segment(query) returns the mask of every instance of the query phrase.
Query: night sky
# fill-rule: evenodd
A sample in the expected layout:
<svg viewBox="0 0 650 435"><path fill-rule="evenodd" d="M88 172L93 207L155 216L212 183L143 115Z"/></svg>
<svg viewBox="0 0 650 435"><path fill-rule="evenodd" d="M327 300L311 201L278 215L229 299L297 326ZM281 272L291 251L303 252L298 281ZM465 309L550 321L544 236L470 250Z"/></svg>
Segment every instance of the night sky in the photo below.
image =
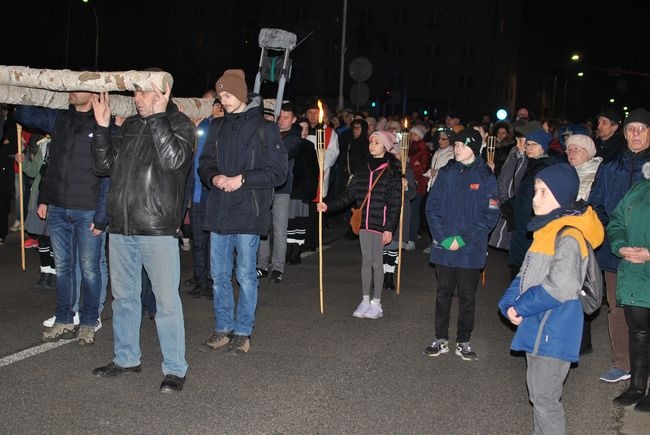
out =
<svg viewBox="0 0 650 435"><path fill-rule="evenodd" d="M586 6L564 1L551 0L542 2L523 2L522 32L520 40L518 88L518 106L534 99L542 78L557 77L560 89L567 82L567 104L573 116L581 120L608 106L609 97L617 99L613 106L620 110L626 104L630 109L640 106L650 107L650 63L647 44L647 18L630 2L616 2L597 9L593 3ZM95 23L91 8L79 0L52 0L47 2L25 0L3 5L3 32L5 37L0 48L0 64L58 69L62 68L79 69L93 66L95 49ZM99 70L141 69L155 65L173 71L176 65L165 64L165 54L159 51L164 44L152 43L156 28L180 24L172 22L152 22L145 11L156 6L156 1L94 0L100 23ZM179 84L174 93L179 96L199 95L207 82L214 82L214 72L196 72L202 78L193 84ZM581 64L573 64L567 59L572 52L580 52L584 58ZM70 28L66 25L69 5L72 18ZM132 50L146 41L146 50ZM582 70L586 76L578 80L576 73ZM179 8L188 3L179 1Z"/></svg>

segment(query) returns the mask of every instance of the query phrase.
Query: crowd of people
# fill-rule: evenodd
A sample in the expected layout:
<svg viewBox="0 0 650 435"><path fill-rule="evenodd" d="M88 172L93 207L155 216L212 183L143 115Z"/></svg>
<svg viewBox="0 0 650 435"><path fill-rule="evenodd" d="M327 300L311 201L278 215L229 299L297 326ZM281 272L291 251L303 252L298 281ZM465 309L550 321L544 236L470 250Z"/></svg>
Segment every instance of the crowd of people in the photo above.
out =
<svg viewBox="0 0 650 435"><path fill-rule="evenodd" d="M325 226L334 219L349 221L353 207L361 210L361 227L345 236L360 241L362 299L351 315L375 320L383 317L382 290L393 290L399 249L414 250L416 239L431 240L424 250L436 272L435 337L423 354L434 357L449 353L451 300L456 291L459 299L454 353L468 362L479 358L470 340L474 327L476 290L489 248L507 250L512 282L499 303L502 315L518 328L511 349L526 352L529 396L534 408L535 430L540 433L563 433L565 424L560 400L569 365L591 350L591 316L583 315L577 293L586 273L586 241L595 248L605 280L608 323L613 366L599 378L607 383L630 379L630 387L613 402L650 413L650 398L647 394L650 341L650 269L648 208L650 179L650 113L641 107L623 117L611 109L597 115L597 125L561 123L553 119L533 120L526 109L520 109L515 120L492 123L489 118L463 125L460 114L451 111L439 123L414 113L408 117L408 129L399 117L375 117L345 109L333 114L325 104L323 121L316 101L299 110L292 102L283 102L276 120L274 101L249 92L243 70L226 70L204 97L214 101L210 117L191 120L170 102L171 88L133 92L137 114L125 119L112 116L109 93L69 92L69 110L18 106L3 113L0 192L0 244L8 234L9 203L14 191L15 162L21 162L27 180L26 232L38 241L42 273L36 287L57 289L54 317L45 321L44 342L75 338L79 345L93 345L110 281L113 313L114 359L93 372L102 378L141 371L139 337L141 317L146 308L155 318L163 359L162 392L181 391L186 373L184 317L179 290L184 283L191 297L212 299L216 318L202 351L227 350L237 356L250 352L260 279L280 285L288 278L284 264L300 265L304 251L315 250L319 212L325 215ZM181 284L179 240L191 238L193 277ZM16 122L26 129L25 153L16 153ZM402 213L404 242L401 247L396 239ZM324 153L319 156L315 147L322 132ZM240 291L233 290L233 272ZM408 149L401 148L407 134Z"/></svg>

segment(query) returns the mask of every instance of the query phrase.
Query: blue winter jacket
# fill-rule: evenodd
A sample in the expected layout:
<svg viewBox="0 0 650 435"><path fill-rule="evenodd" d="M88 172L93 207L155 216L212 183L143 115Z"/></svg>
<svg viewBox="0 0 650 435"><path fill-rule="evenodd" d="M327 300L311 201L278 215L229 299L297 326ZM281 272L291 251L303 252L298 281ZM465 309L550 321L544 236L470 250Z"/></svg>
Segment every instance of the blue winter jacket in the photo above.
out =
<svg viewBox="0 0 650 435"><path fill-rule="evenodd" d="M433 241L430 257L432 263L452 267L479 269L485 266L487 251L488 234L494 228L500 214L496 178L481 157L477 157L475 161L468 166L453 160L440 169L427 199L426 208L426 215ZM443 248L442 243L446 238L460 236L465 243L460 249L453 251Z"/></svg>
<svg viewBox="0 0 650 435"><path fill-rule="evenodd" d="M516 311L523 319L516 332L511 345L513 350L574 362L578 361L583 322L583 309L577 293L582 287L587 267L588 253L584 239L588 240L593 247L600 246L604 237L604 230L593 210L589 208L582 214L556 218L534 233L533 242L527 253L520 271L500 300L498 305L502 314L507 317L507 312L510 307L514 307ZM557 234L562 230L560 240L556 242ZM562 231L565 226L573 227Z"/></svg>
<svg viewBox="0 0 650 435"><path fill-rule="evenodd" d="M607 227L612 213L622 198L630 189L634 183L643 179L642 165L650 160L650 148L635 154L627 149L612 160L604 161L599 167L591 191L588 202L595 210L603 226ZM620 259L611 252L609 240L607 238L602 246L596 251L599 264L604 271L616 273Z"/></svg>

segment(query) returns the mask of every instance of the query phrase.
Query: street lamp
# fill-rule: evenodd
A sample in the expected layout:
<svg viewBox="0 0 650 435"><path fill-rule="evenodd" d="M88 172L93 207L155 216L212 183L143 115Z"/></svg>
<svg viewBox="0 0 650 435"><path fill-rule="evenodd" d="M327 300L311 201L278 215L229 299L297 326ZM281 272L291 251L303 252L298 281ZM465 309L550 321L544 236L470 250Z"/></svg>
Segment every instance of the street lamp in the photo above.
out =
<svg viewBox="0 0 650 435"><path fill-rule="evenodd" d="M95 70L98 70L98 61L99 39L99 24L98 15L96 9L93 4L88 0L82 0L84 4L85 3L86 3L90 5L94 16L96 28L95 51L95 57L94 66Z"/></svg>

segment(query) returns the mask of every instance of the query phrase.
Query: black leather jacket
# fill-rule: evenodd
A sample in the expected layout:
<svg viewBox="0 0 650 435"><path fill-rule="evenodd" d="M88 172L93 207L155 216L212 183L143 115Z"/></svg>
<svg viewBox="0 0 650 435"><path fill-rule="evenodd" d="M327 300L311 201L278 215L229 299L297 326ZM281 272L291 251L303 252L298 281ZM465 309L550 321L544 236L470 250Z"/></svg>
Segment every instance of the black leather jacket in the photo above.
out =
<svg viewBox="0 0 650 435"><path fill-rule="evenodd" d="M184 187L192 159L192 152L195 141L195 128L189 118L177 110L175 104L169 103L166 113L154 114L144 118L139 115L132 116L126 119L117 134L112 139L109 129L98 126L93 137L94 170L99 175L110 175L111 184L108 196L109 233L128 235L176 235L180 226L183 214L186 208L183 201Z"/></svg>

